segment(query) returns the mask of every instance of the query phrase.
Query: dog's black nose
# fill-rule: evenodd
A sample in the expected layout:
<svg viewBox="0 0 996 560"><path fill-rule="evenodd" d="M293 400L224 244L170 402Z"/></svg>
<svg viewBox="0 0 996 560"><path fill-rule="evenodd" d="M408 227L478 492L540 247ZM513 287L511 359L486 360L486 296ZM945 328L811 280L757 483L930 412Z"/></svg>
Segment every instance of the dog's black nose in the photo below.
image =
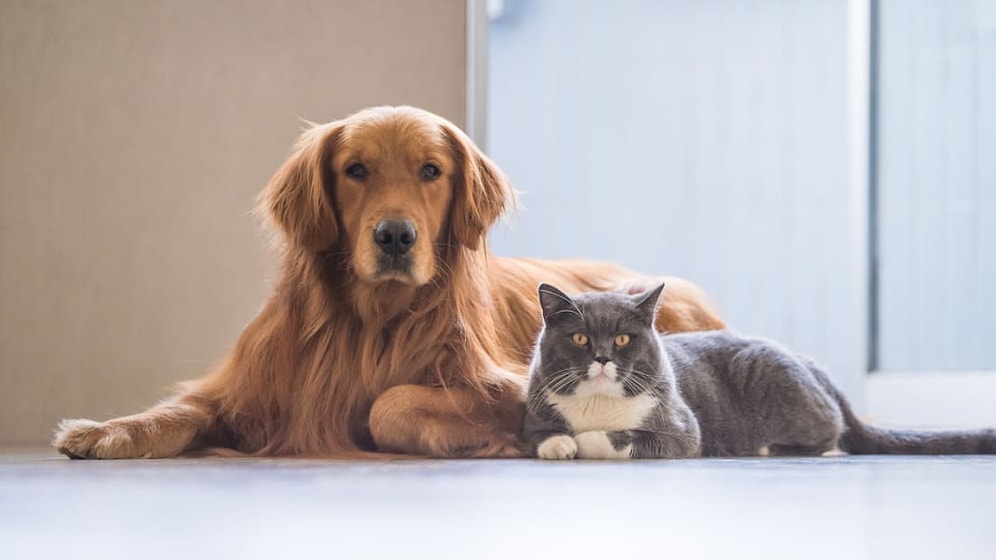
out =
<svg viewBox="0 0 996 560"><path fill-rule="evenodd" d="M386 253L392 255L402 255L408 252L410 248L414 245L417 235L415 228L411 221L407 220L385 220L378 223L373 234L375 243Z"/></svg>
<svg viewBox="0 0 996 560"><path fill-rule="evenodd" d="M597 362L603 365L607 364L610 360L610 358L609 357L601 356L597 356L593 359Z"/></svg>

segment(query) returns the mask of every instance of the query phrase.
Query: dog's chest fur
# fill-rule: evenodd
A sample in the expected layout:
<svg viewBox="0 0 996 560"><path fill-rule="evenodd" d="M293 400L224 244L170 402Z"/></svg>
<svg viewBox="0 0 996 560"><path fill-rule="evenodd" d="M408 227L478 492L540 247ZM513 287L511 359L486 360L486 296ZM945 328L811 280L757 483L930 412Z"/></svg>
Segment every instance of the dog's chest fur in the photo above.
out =
<svg viewBox="0 0 996 560"><path fill-rule="evenodd" d="M637 430L659 402L653 396L646 394L629 397L620 397L604 395L561 395L550 392L547 396L548 401L563 417L575 433L598 430L610 431Z"/></svg>

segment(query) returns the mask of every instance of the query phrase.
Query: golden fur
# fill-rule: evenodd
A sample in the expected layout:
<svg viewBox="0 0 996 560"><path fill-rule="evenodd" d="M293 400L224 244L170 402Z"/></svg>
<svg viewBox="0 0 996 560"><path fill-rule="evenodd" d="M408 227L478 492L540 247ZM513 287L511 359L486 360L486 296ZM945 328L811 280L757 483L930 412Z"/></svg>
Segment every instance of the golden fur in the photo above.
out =
<svg viewBox="0 0 996 560"><path fill-rule="evenodd" d="M53 444L67 456L85 458L165 457L209 451L251 454L355 457L394 453L434 456L517 456L526 368L541 323L535 287L546 281L572 291L638 289L653 281L605 263L496 258L488 253L486 232L511 203L512 189L498 168L455 126L438 116L410 107L379 107L307 130L260 196L260 206L282 234L283 267L279 284L261 312L244 330L229 357L213 373L184 385L178 396L137 415L101 422L68 419L61 423ZM672 277L660 311L660 330L682 331L723 327L702 292L691 283ZM380 270L380 251L371 234L378 221L387 219L409 219L418 233L407 270ZM442 170L438 179L422 176L426 162ZM345 171L359 162L368 172L360 179Z"/></svg>

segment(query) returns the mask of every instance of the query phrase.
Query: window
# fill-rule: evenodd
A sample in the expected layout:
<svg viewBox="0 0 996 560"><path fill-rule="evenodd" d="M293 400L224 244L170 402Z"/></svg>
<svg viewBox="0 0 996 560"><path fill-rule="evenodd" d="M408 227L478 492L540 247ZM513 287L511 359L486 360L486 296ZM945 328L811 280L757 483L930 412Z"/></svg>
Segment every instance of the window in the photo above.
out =
<svg viewBox="0 0 996 560"><path fill-rule="evenodd" d="M996 370L996 2L969 0L938 2L880 0L878 21L876 193L877 202L876 357L874 368L885 371Z"/></svg>

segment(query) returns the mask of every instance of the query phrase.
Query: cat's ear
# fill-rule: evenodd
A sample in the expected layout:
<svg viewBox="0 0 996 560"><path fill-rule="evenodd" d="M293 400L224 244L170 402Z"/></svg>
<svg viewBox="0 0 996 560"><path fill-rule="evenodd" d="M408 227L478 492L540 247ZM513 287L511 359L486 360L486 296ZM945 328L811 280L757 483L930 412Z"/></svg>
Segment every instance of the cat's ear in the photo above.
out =
<svg viewBox="0 0 996 560"><path fill-rule="evenodd" d="M660 299L665 286L662 281L660 285L648 291L636 296L634 302L638 311L651 323L655 323Z"/></svg>
<svg viewBox="0 0 996 560"><path fill-rule="evenodd" d="M543 283L538 287L538 294L544 320L548 322L552 318L563 312L575 310L576 306L569 296L551 284Z"/></svg>

